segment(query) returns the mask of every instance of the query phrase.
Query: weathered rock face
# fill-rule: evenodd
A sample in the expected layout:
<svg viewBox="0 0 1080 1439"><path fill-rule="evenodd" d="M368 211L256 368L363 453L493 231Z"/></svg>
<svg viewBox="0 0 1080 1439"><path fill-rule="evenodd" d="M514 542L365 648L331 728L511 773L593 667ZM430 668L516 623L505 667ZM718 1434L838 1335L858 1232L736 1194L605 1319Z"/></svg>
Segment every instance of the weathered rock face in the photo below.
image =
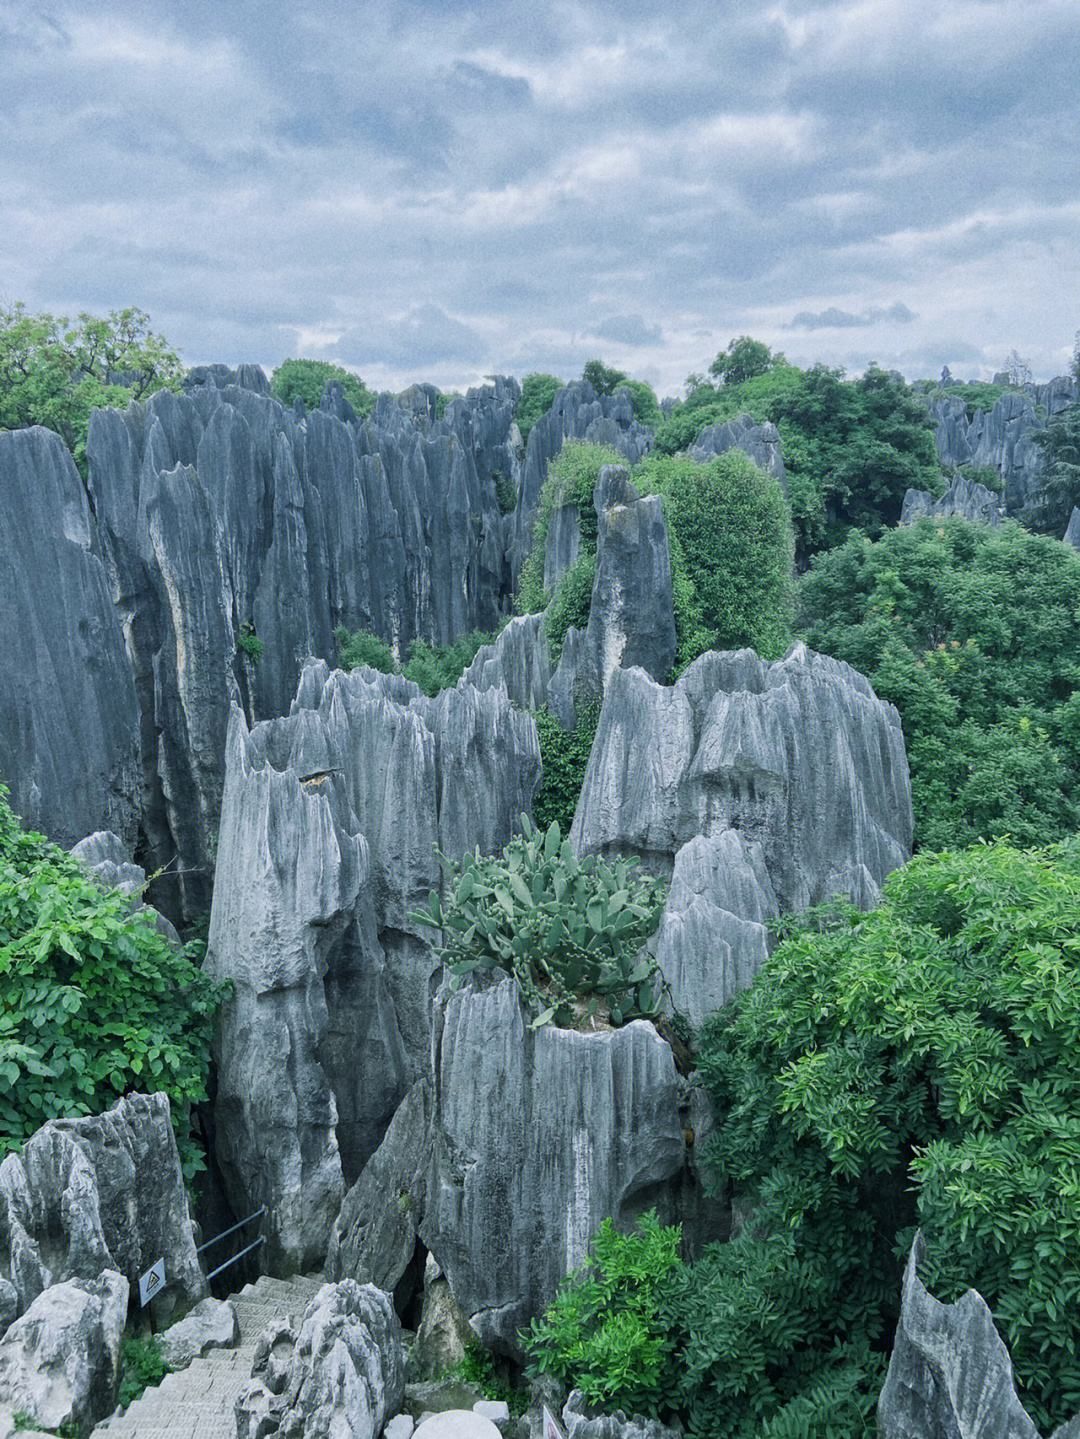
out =
<svg viewBox="0 0 1080 1439"><path fill-rule="evenodd" d="M120 1344L126 1318L129 1288L127 1278L111 1269L92 1279L72 1279L46 1289L0 1340L0 1426L4 1412L28 1414L41 1429L54 1430L65 1424L82 1428L100 1419L113 1410L119 1377Z"/></svg>
<svg viewBox="0 0 1080 1439"><path fill-rule="evenodd" d="M867 680L845 664L797 645L782 660L769 664L749 650L703 654L670 689L657 684L640 670L617 670L609 685L572 832L578 851L638 855L649 869L671 875L676 853L691 839L733 830L747 842L758 842L780 912L800 910L839 893L863 905L874 903L885 875L909 858L912 834L909 774L898 713L877 698Z"/></svg>
<svg viewBox="0 0 1080 1439"><path fill-rule="evenodd" d="M786 492L787 480L779 431L771 422L757 423L751 416L744 414L722 424L708 427L700 433L690 451L691 457L702 464L734 448L746 453L761 470L777 479Z"/></svg>
<svg viewBox="0 0 1080 1439"><path fill-rule="evenodd" d="M239 1325L235 1307L230 1301L209 1297L200 1301L185 1317L158 1336L158 1345L166 1362L173 1371L184 1368L196 1358L213 1349L234 1347L239 1341Z"/></svg>
<svg viewBox="0 0 1080 1439"><path fill-rule="evenodd" d="M1070 519L1063 538L1064 542L1072 545L1080 550L1080 508L1074 508L1071 514Z"/></svg>
<svg viewBox="0 0 1080 1439"><path fill-rule="evenodd" d="M503 687L514 704L526 709L535 709L545 704L552 671L551 656L542 613L516 617L506 625L493 645L483 646L459 681L459 688L470 685L480 690Z"/></svg>
<svg viewBox="0 0 1080 1439"><path fill-rule="evenodd" d="M520 813L529 809L540 772L534 721L511 706L504 690L463 687L429 699L405 679L362 670L346 675L318 663L305 670L291 717L258 725L250 733L237 710L230 729L226 785L207 967L236 987L221 1019L218 1041L217 1154L229 1199L238 1215L268 1204L268 1261L280 1269L305 1269L321 1260L344 1189L361 1171L427 1054L435 962L425 938L408 916L441 881L434 848L456 858L475 846L496 851L508 840Z"/></svg>
<svg viewBox="0 0 1080 1439"><path fill-rule="evenodd" d="M943 518L953 516L998 527L1004 517L1004 510L999 496L986 487L959 474L943 496L936 501L928 491L909 489L904 496L900 524L910 524L921 518Z"/></svg>
<svg viewBox="0 0 1080 1439"><path fill-rule="evenodd" d="M410 1230L436 1259L460 1308L484 1343L516 1354L519 1329L550 1302L562 1277L583 1260L592 1237L604 1217L626 1225L652 1205L670 1217L679 1206L689 1164L683 1117L688 1098L669 1048L651 1025L639 1021L616 1031L584 1033L547 1028L529 1031L516 983L507 978L485 989L465 989L442 997L437 1008L430 1075L410 1097L410 1123L395 1124L343 1208L331 1254L331 1270L363 1276L386 1261L385 1234L374 1213L376 1190L408 1197L408 1214L394 1237L398 1272L385 1275L388 1286L404 1273Z"/></svg>
<svg viewBox="0 0 1080 1439"><path fill-rule="evenodd" d="M179 1304L190 1304L205 1295L205 1283L195 1251L192 1224L166 1095L128 1095L103 1115L47 1123L28 1140L19 1154L8 1155L0 1166L0 1276L12 1284L20 1314L45 1290L63 1281L95 1279L105 1269L120 1271L130 1285L161 1255L167 1258L168 1286L154 1307L162 1320Z"/></svg>
<svg viewBox="0 0 1080 1439"><path fill-rule="evenodd" d="M135 841L140 809L139 729L134 687L121 628L112 605L107 573L97 549L93 520L79 476L62 440L50 431L35 428L0 434L0 528L9 539L0 562L0 627L4 635L4 678L0 690L0 780L9 786L14 811L67 847L99 827L115 830L129 845Z"/></svg>
<svg viewBox="0 0 1080 1439"><path fill-rule="evenodd" d="M590 1417L581 1392L574 1389L569 1396L563 1409L562 1416L568 1439L677 1439L677 1432L665 1426L658 1421L636 1416L629 1418L619 1410L613 1414Z"/></svg>
<svg viewBox="0 0 1080 1439"><path fill-rule="evenodd" d="M953 470L965 465L996 468L1004 483L1004 500L1007 513L1015 516L1027 507L1038 492L1043 457L1035 440L1051 418L1080 397L1080 384L1069 377L1059 377L1046 384L1026 386L1023 392L1004 393L989 411L975 410L969 419L963 398L948 395L935 401L931 408L939 458L945 467Z"/></svg>
<svg viewBox="0 0 1080 1439"><path fill-rule="evenodd" d="M108 831L98 831L74 845L70 853L81 862L103 887L118 889L130 896L132 910L143 910L153 915L158 930L175 944L180 945L180 938L171 922L161 913L141 901L146 887L146 874L144 869L130 860L126 847L118 836Z"/></svg>
<svg viewBox="0 0 1080 1439"><path fill-rule="evenodd" d="M996 1330L989 1307L977 1292L970 1290L953 1304L942 1304L931 1296L917 1275L924 1248L920 1235L912 1248L904 1279L901 1314L885 1384L878 1405L878 1430L883 1439L953 1439L957 1436L978 1435L980 1439L1039 1439L1038 1431L1017 1397L1009 1353Z"/></svg>
<svg viewBox="0 0 1080 1439"><path fill-rule="evenodd" d="M676 643L669 541L659 495L640 498L625 468L607 465L601 470L594 496L598 524L597 563L588 623L584 634L572 629L567 635L559 665L549 689L549 704L566 728L573 727L577 704L603 696L617 668L639 666L657 679L666 679L675 663Z"/></svg>
<svg viewBox="0 0 1080 1439"><path fill-rule="evenodd" d="M283 1439L378 1439L387 1421L400 1409L404 1396L404 1357L399 1323L389 1296L371 1285L361 1286L349 1280L322 1288L307 1308L287 1368L278 1361L279 1374L270 1376L270 1385L259 1371L237 1406L238 1433L252 1435L280 1434ZM263 1368L268 1368L272 1349L266 1349Z"/></svg>

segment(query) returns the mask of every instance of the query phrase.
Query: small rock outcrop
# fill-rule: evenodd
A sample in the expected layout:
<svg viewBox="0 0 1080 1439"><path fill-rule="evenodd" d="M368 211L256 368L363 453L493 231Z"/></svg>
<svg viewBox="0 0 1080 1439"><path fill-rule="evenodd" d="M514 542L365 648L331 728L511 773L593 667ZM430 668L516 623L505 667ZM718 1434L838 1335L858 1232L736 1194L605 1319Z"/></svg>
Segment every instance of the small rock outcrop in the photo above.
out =
<svg viewBox="0 0 1080 1439"><path fill-rule="evenodd" d="M1070 519L1063 538L1064 542L1080 550L1080 508L1073 508Z"/></svg>
<svg viewBox="0 0 1080 1439"><path fill-rule="evenodd" d="M127 1278L111 1269L92 1279L73 1279L53 1285L40 1294L0 1340L0 1432L8 1432L3 1416L28 1415L44 1431L70 1426L81 1432L113 1410L119 1378L120 1346L127 1313L129 1287Z"/></svg>
<svg viewBox="0 0 1080 1439"><path fill-rule="evenodd" d="M925 1243L918 1235L908 1260L903 1285L901 1313L888 1372L878 1405L878 1431L882 1439L954 1439L958 1436L978 1435L980 1439L1039 1439L1038 1431L1017 1397L1009 1354L995 1327L989 1307L976 1291L970 1290L953 1304L943 1304L931 1296L917 1274ZM1056 1432L1064 1439L1069 1426Z"/></svg>
<svg viewBox="0 0 1080 1439"><path fill-rule="evenodd" d="M108 573L97 546L94 521L80 477L61 438L38 427L0 433L0 529L9 539L8 554L0 572L0 629L4 636L4 676L0 691L0 780L10 788L12 808L33 828L40 829L67 848L95 829L113 829L129 845L135 843L141 808L138 708L121 626L113 606Z"/></svg>
<svg viewBox="0 0 1080 1439"><path fill-rule="evenodd" d="M279 1341L259 1345L251 1383L236 1403L237 1433L253 1439L280 1434L283 1439L338 1439L379 1439L388 1420L400 1410L404 1397L404 1357L400 1325L389 1295L370 1285L362 1286L348 1280L324 1286L308 1305L290 1354ZM281 1341L281 1331L267 1339Z"/></svg>
<svg viewBox="0 0 1080 1439"><path fill-rule="evenodd" d="M17 1154L9 1154L0 1165L0 1280L7 1280L16 1294L16 1312L22 1313L46 1290L65 1280L95 1280L103 1270L119 1271L130 1285L160 1257L166 1256L168 1283L154 1310L164 1321L178 1304L191 1304L205 1295L205 1281L197 1258L184 1181L166 1095L128 1095L103 1115L51 1121L38 1130Z"/></svg>
<svg viewBox="0 0 1080 1439"><path fill-rule="evenodd" d="M744 414L726 422L706 428L698 436L690 450L691 457L699 463L707 463L717 456L734 449L742 450L762 470L777 480L786 493L787 479L782 450L782 443L779 431L771 422L758 423L751 416Z"/></svg>
<svg viewBox="0 0 1080 1439"><path fill-rule="evenodd" d="M238 1343L240 1335L238 1318L235 1306L229 1301L208 1297L195 1305L185 1317L158 1336L158 1344L164 1359L172 1370L182 1369L211 1349L230 1349Z"/></svg>
<svg viewBox="0 0 1080 1439"><path fill-rule="evenodd" d="M907 525L921 518L936 518L957 517L994 526L999 526L1005 516L1000 496L985 486L958 473L944 495L937 500L927 491L908 489L904 498L900 523Z"/></svg>
<svg viewBox="0 0 1080 1439"><path fill-rule="evenodd" d="M483 646L459 681L459 688L470 684L480 690L502 687L514 704L524 709L535 709L545 705L553 667L542 612L513 618L501 632L494 644Z"/></svg>
<svg viewBox="0 0 1080 1439"><path fill-rule="evenodd" d="M562 1417L568 1439L678 1439L678 1433L657 1421L639 1416L628 1417L619 1410L613 1414L590 1417L583 1396L577 1389L570 1394L563 1408Z"/></svg>

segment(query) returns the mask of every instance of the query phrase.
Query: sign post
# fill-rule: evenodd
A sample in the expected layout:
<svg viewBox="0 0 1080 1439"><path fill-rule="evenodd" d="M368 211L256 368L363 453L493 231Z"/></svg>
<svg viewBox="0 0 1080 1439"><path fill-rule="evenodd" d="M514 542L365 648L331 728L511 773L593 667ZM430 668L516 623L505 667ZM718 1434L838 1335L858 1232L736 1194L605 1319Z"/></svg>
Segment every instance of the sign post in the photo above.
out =
<svg viewBox="0 0 1080 1439"><path fill-rule="evenodd" d="M543 1439L565 1439L562 1428L545 1404L542 1409L543 1417Z"/></svg>
<svg viewBox="0 0 1080 1439"><path fill-rule="evenodd" d="M139 1278L139 1291L140 1307L144 1308L156 1297L162 1292L166 1285L165 1259L161 1257L144 1273ZM153 1332L153 1313L151 1309L151 1332Z"/></svg>

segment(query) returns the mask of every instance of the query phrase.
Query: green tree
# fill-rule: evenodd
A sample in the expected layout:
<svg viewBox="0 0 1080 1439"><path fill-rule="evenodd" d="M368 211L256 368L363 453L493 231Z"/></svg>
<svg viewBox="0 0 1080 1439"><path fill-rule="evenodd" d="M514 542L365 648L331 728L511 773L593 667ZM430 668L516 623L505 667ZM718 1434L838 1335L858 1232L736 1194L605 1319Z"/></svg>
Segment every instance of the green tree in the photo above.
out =
<svg viewBox="0 0 1080 1439"><path fill-rule="evenodd" d="M112 312L104 318L82 313L75 321L45 313L31 314L22 303L0 308L0 428L12 429L39 424L61 435L85 475L85 447L90 415L94 409L141 399L162 388L179 389L185 368L162 336L151 331L149 316L134 307Z"/></svg>
<svg viewBox="0 0 1080 1439"><path fill-rule="evenodd" d="M1026 518L1031 527L1059 538L1063 534L1073 508L1080 504L1080 402L1075 402L1061 411L1035 439L1043 453L1043 468L1039 480L1039 489Z"/></svg>
<svg viewBox="0 0 1080 1439"><path fill-rule="evenodd" d="M578 507L583 557L596 554L597 522L593 500L593 492L602 467L609 464L624 464L625 460L615 448L574 440L564 445L557 457L552 461L539 498L531 548L522 569L515 603L519 613L536 613L546 608L552 597L543 588L544 564L548 530L555 512L565 504Z"/></svg>
<svg viewBox="0 0 1080 1439"><path fill-rule="evenodd" d="M952 518L895 529L874 543L859 535L818 559L800 585L801 620L810 646L849 662L868 677L879 695L900 709L910 761L917 837L921 846L936 848L966 844L977 838L1004 834L1023 844L1046 844L1080 828L1080 555L1058 541L1032 535L1012 522L997 529Z"/></svg>
<svg viewBox="0 0 1080 1439"><path fill-rule="evenodd" d="M564 382L556 376L538 372L526 374L522 382L521 395L515 415L523 442L527 442L529 433L537 421L549 411L559 390L564 387Z"/></svg>
<svg viewBox="0 0 1080 1439"><path fill-rule="evenodd" d="M630 395L635 418L644 425L654 428L661 422L662 414L655 392L647 382L631 379L625 379L617 386L617 390L625 390Z"/></svg>
<svg viewBox="0 0 1080 1439"><path fill-rule="evenodd" d="M331 383L340 385L343 395L359 418L366 418L374 408L376 397L366 386L361 378L343 367L327 361L297 358L284 361L274 372L271 381L272 392L283 404L291 405L299 398L308 410L318 409L326 386Z"/></svg>
<svg viewBox="0 0 1080 1439"><path fill-rule="evenodd" d="M189 1176L202 1167L200 1152L189 1134L189 1105L206 1099L213 1015L225 992L198 969L199 945L176 949L158 930L152 912L132 912L128 895L98 886L78 861L40 835L22 830L0 785L0 1153L15 1149L48 1119L102 1112L131 1089L162 1091L169 1095L185 1170Z"/></svg>
<svg viewBox="0 0 1080 1439"><path fill-rule="evenodd" d="M624 372L607 366L599 358L587 362L584 367L582 378L590 384L599 396L613 395L619 387L625 384L628 378Z"/></svg>
<svg viewBox="0 0 1080 1439"><path fill-rule="evenodd" d="M708 648L727 649L749 645L769 659L783 654L791 642L793 611L793 542L789 510L779 485L740 451L731 451L702 466L684 457L651 457L642 462L634 472L634 483L642 493L661 495L672 552L680 667Z"/></svg>
<svg viewBox="0 0 1080 1439"><path fill-rule="evenodd" d="M709 373L726 385L736 385L764 374L779 364L787 363L783 354L773 352L768 345L744 335L730 341L726 349L718 353L709 367Z"/></svg>

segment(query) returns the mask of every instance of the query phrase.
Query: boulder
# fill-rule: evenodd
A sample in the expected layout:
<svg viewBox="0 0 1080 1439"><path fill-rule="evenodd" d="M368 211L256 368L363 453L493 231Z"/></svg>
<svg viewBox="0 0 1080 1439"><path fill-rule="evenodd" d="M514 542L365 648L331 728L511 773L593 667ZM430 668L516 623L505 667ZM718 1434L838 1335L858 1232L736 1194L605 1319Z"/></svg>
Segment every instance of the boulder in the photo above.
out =
<svg viewBox="0 0 1080 1439"><path fill-rule="evenodd" d="M179 947L181 941L176 929L166 917L154 908L141 902L147 886L146 871L131 860L123 843L118 836L108 831L98 831L82 840L72 848L71 852L95 877L103 887L118 889L130 896L133 910L144 911L152 916L159 931Z"/></svg>
<svg viewBox="0 0 1080 1439"><path fill-rule="evenodd" d="M197 1303L185 1317L158 1336L158 1343L165 1361L173 1371L185 1368L196 1358L213 1349L232 1348L239 1342L239 1323L234 1305L229 1301L209 1297Z"/></svg>
<svg viewBox="0 0 1080 1439"><path fill-rule="evenodd" d="M139 716L121 624L113 606L107 569L99 553L93 516L77 470L61 438L49 430L34 428L0 433L0 531L18 541L9 544L0 572L0 629L5 635L4 682L0 689L0 780L10 788L12 808L29 824L67 848L93 830L114 830L128 846L135 842L140 812Z"/></svg>
<svg viewBox="0 0 1080 1439"><path fill-rule="evenodd" d="M568 1439L679 1439L678 1432L655 1420L636 1416L628 1418L622 1411L590 1417L583 1397L579 1390L573 1390L569 1396L563 1409L562 1418Z"/></svg>
<svg viewBox="0 0 1080 1439"><path fill-rule="evenodd" d="M335 1439L347 1435L352 1439L377 1439L389 1419L400 1410L404 1396L404 1360L400 1326L389 1295L373 1287L348 1281L324 1286L307 1306L279 1393L274 1392L258 1372L236 1403L237 1433L251 1437L278 1434L284 1439Z"/></svg>
<svg viewBox="0 0 1080 1439"><path fill-rule="evenodd" d="M724 423L704 428L690 449L691 458L700 463L707 463L712 459L732 449L742 450L763 471L778 480L783 489L787 492L787 479L779 430L770 422L758 423L750 415L742 414Z"/></svg>
<svg viewBox="0 0 1080 1439"><path fill-rule="evenodd" d="M119 1271L130 1285L161 1256L166 1258L168 1286L155 1302L155 1313L164 1321L178 1305L190 1305L205 1296L205 1282L197 1257L184 1180L165 1094L128 1095L103 1115L52 1121L39 1128L18 1154L9 1154L0 1165L0 1271L15 1291L19 1314L44 1291L62 1281L95 1279L104 1270Z"/></svg>
<svg viewBox="0 0 1080 1439"><path fill-rule="evenodd" d="M408 1373L410 1380L434 1379L457 1368L465 1358L469 1346L475 1338L467 1319L457 1303L445 1277L426 1277L420 1324L409 1356Z"/></svg>
<svg viewBox="0 0 1080 1439"><path fill-rule="evenodd" d="M930 1295L917 1274L925 1249L921 1236L917 1236L910 1254L903 1283L901 1313L886 1379L878 1405L878 1431L882 1439L954 1439L958 1436L978 1435L980 1439L1039 1439L1038 1431L1017 1397L1009 1354L995 1327L989 1307L978 1293L971 1289L953 1304L942 1304Z"/></svg>
<svg viewBox="0 0 1080 1439"><path fill-rule="evenodd" d="M65 1424L80 1429L95 1423L114 1409L119 1376L120 1346L126 1318L129 1287L124 1275L107 1269L94 1279L73 1279L53 1285L41 1293L0 1340L0 1409L29 1415L40 1428L54 1430Z"/></svg>
<svg viewBox="0 0 1080 1439"><path fill-rule="evenodd" d="M936 518L957 517L998 527L1005 516L1000 497L991 490L958 473L945 494L937 501L929 492L911 489L905 493L900 523L905 525L910 524L921 518Z"/></svg>
<svg viewBox="0 0 1080 1439"><path fill-rule="evenodd" d="M416 1439L497 1439L501 1432L490 1419L474 1410L448 1410L430 1417L419 1424L414 1432Z"/></svg>

